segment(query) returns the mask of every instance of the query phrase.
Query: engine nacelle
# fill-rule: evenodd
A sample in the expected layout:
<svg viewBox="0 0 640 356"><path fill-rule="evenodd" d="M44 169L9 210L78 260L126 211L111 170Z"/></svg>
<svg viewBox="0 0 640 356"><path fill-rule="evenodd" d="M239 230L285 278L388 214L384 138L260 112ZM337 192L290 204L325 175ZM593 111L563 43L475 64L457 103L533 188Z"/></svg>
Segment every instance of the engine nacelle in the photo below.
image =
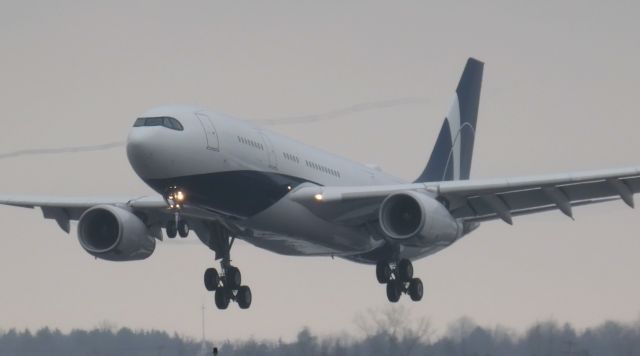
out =
<svg viewBox="0 0 640 356"><path fill-rule="evenodd" d="M379 212L379 220L381 228L388 237L395 240L400 240L407 245L423 246L439 242L453 242L462 235L462 224L458 222L440 202L425 194L413 191L406 191L388 196L381 205Z"/></svg>
<svg viewBox="0 0 640 356"><path fill-rule="evenodd" d="M78 238L81 245L88 253L98 258L114 261L129 261L145 259L151 255L155 248L155 238L151 236L144 222L136 215L125 209L109 205L99 205L86 210L79 219L78 228Z"/></svg>

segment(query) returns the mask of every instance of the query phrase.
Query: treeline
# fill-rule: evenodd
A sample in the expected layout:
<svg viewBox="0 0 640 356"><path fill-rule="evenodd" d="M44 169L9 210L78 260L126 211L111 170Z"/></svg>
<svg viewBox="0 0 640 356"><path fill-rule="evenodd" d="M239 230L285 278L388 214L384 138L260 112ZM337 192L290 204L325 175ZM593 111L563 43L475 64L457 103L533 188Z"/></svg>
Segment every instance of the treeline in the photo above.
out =
<svg viewBox="0 0 640 356"><path fill-rule="evenodd" d="M201 348L201 343L190 339L180 337L176 335L171 336L165 332L159 331L134 331L128 328L121 328L117 330L98 328L89 331L81 330L74 330L67 334L62 333L58 330L52 330L44 327L33 334L29 330L23 331L10 330L0 334L0 356L41 356L45 355L56 356L94 356L155 355L197 355Z"/></svg>
<svg viewBox="0 0 640 356"><path fill-rule="evenodd" d="M358 315L356 325L361 332L359 336L345 335L323 336L314 335L308 328L303 328L292 342L257 340L227 341L216 343L220 355L248 356L295 355L313 356L344 355L428 355L461 356L561 356L567 355L594 356L599 355L640 356L640 321L632 323L606 322L598 326L578 331L572 325L549 321L536 323L521 335L503 327L488 328L476 325L468 318L459 319L437 335L427 319L412 319L409 312L401 307ZM0 355L15 356L47 355L56 356L109 356L132 355L195 356L212 355L213 344L169 334L161 331L134 331L127 328L99 327L90 331L74 330L67 334L45 328L36 332L11 330L0 332Z"/></svg>

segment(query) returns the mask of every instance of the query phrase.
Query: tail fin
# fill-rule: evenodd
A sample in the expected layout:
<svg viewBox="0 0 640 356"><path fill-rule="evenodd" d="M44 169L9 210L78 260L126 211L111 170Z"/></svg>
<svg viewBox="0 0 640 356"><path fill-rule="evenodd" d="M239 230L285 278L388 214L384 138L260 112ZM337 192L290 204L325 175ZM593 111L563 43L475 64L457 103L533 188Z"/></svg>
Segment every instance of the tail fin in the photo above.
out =
<svg viewBox="0 0 640 356"><path fill-rule="evenodd" d="M414 182L424 182L458 180L464 180L469 179L474 143L484 63L473 58L469 58L464 69L462 76L458 84L452 105L445 119L426 167L422 173Z"/></svg>

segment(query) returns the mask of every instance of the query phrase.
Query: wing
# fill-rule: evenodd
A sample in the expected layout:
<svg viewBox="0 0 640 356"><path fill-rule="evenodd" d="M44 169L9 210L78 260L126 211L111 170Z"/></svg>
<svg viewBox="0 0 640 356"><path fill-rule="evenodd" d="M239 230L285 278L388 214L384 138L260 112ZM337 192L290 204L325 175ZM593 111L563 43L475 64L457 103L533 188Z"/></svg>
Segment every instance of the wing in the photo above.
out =
<svg viewBox="0 0 640 356"><path fill-rule="evenodd" d="M630 207L634 207L633 194L640 191L640 167L542 176L484 180L466 180L383 186L359 187L332 187L304 186L292 193L292 198L319 216L325 219L350 225L357 225L367 221L376 220L379 207L385 197L393 193L410 190L425 192L441 199L448 207L453 216L464 221L475 222L500 219L512 225L512 217L557 209L569 217L573 217L572 207L621 199Z"/></svg>
<svg viewBox="0 0 640 356"><path fill-rule="evenodd" d="M50 219L54 219L63 230L68 233L70 230L70 220L78 220L84 211L94 206L101 205L112 205L128 207L135 210L148 212L154 220L161 221L168 212L168 207L166 203L160 196L148 197L144 196L134 197L62 197L50 196L6 195L0 197L0 204L28 208L33 208L37 207L41 208L45 218Z"/></svg>

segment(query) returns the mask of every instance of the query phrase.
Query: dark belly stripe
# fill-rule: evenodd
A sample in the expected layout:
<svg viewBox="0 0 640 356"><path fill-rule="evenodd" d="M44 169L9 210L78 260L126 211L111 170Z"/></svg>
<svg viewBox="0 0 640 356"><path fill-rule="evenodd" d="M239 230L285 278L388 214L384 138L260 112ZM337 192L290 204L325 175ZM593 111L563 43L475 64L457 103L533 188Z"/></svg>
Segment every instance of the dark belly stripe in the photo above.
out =
<svg viewBox="0 0 640 356"><path fill-rule="evenodd" d="M305 179L272 172L248 171L230 171L162 179L145 179L146 183L160 194L164 194L169 187L176 186L185 191L190 202L232 215L244 217L250 217L266 209L278 201L289 192L289 187L294 188L298 185L309 181Z"/></svg>

